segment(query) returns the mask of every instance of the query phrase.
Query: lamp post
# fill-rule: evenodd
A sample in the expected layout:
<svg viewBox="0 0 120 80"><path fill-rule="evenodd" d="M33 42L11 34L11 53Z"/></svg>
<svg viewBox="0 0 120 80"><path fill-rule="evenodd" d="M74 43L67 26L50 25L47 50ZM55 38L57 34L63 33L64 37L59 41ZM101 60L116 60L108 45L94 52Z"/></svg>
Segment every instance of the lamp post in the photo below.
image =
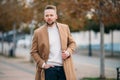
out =
<svg viewBox="0 0 120 80"><path fill-rule="evenodd" d="M93 14L92 16L92 12L91 12L87 14L88 21L89 29L89 46L88 44L89 49L88 56L92 56L92 52L91 43L91 21Z"/></svg>
<svg viewBox="0 0 120 80"><path fill-rule="evenodd" d="M92 52L91 45L91 30L89 28L89 54L88 52L89 56L92 56ZM90 24L90 26L91 26L91 25Z"/></svg>

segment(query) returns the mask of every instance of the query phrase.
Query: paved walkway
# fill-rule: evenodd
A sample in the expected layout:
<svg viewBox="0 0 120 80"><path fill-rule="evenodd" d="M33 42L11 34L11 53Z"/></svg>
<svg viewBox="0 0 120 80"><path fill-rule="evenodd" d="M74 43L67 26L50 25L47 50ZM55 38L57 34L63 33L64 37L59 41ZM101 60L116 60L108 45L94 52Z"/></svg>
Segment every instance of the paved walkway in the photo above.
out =
<svg viewBox="0 0 120 80"><path fill-rule="evenodd" d="M22 58L11 58L0 56L0 80L34 80L35 70L35 64L32 64L26 61L26 59ZM99 77L100 75L100 61L99 57L93 56L94 57L89 57L84 54L80 54L84 52L79 52L81 53L77 53L73 55L73 60L75 67L77 78L79 80L85 77ZM105 76L108 78L116 78L117 74L116 73L116 67L119 66L120 66L120 58L111 58L113 59L109 58L106 58L105 61Z"/></svg>
<svg viewBox="0 0 120 80"><path fill-rule="evenodd" d="M73 58L76 70L78 80L79 79L80 79L84 77L100 77L100 52L98 51L92 51L93 55L92 57L88 57L88 51L86 50L80 50L75 52L77 53L74 55L73 54ZM110 56L110 52L105 52L105 77L108 78L116 78L117 75L116 71L116 67L120 66L120 54L118 53L114 53L114 56L112 57Z"/></svg>
<svg viewBox="0 0 120 80"><path fill-rule="evenodd" d="M25 62L24 59L16 58L8 58L0 56L0 80L34 80L34 76L35 72L34 73L35 69L35 66L34 65L29 63L30 62Z"/></svg>

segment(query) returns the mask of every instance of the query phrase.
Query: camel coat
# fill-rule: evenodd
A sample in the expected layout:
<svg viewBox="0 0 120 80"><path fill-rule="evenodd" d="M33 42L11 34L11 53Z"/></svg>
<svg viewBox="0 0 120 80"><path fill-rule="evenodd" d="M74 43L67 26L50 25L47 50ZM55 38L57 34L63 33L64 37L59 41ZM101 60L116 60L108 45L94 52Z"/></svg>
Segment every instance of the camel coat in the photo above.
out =
<svg viewBox="0 0 120 80"><path fill-rule="evenodd" d="M45 23L44 25L34 31L33 41L32 42L31 55L34 59L36 63L36 73L35 80L45 80L44 71L43 67L42 69L42 64L48 60L49 52L49 39L47 30L47 26ZM59 23L56 23L57 26L59 31L61 44L61 49L62 51L67 50L70 54L71 56L65 60L63 61L63 65L66 77L66 80L76 80L75 73L72 61L72 54L75 49L76 44L71 35L70 32L68 25L63 24Z"/></svg>

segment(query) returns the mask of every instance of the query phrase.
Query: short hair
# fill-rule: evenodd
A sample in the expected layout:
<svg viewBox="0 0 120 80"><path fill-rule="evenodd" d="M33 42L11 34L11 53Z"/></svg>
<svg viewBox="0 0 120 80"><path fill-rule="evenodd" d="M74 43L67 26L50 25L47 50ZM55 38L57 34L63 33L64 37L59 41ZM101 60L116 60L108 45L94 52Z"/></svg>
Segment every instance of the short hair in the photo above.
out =
<svg viewBox="0 0 120 80"><path fill-rule="evenodd" d="M55 10L57 12L56 6L52 5L47 5L44 10L51 9Z"/></svg>

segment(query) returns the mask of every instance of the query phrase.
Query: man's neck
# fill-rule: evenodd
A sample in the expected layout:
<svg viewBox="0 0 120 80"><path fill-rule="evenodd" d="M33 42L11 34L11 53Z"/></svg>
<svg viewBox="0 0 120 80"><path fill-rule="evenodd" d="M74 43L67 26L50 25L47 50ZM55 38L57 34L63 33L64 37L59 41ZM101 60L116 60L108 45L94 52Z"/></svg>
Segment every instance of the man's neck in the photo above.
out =
<svg viewBox="0 0 120 80"><path fill-rule="evenodd" d="M47 25L48 27L52 27L55 26L55 21L54 23L50 25L48 23Z"/></svg>

